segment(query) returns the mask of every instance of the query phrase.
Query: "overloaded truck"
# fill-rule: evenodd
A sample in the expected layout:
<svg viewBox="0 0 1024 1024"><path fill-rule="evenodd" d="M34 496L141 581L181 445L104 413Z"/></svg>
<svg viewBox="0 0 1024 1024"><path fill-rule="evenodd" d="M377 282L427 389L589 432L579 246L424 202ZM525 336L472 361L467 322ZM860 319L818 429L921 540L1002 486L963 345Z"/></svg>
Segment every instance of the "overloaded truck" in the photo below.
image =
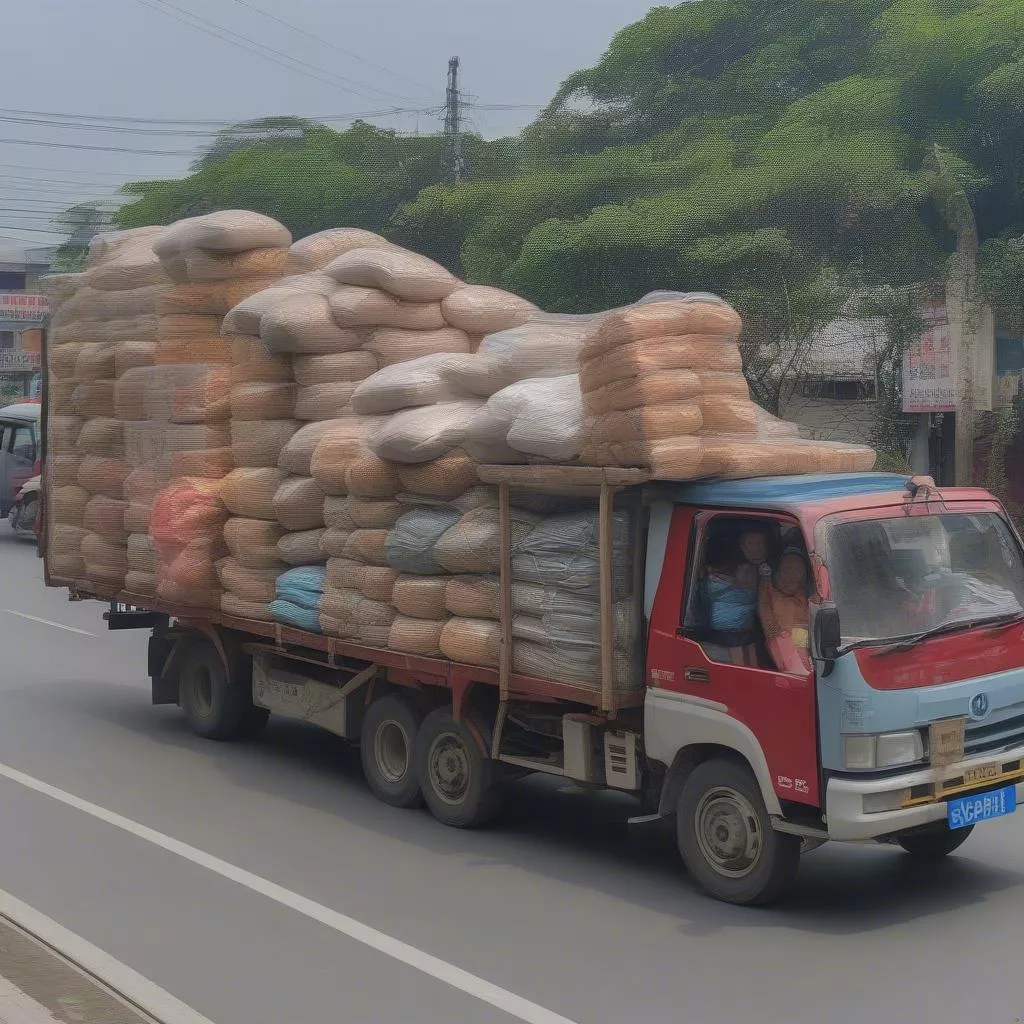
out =
<svg viewBox="0 0 1024 1024"><path fill-rule="evenodd" d="M47 282L56 311L45 340L43 538L47 584L109 603L109 628L151 628L148 664L155 704L179 704L194 731L215 740L254 735L272 714L310 722L356 744L373 794L399 809L425 805L441 823L470 828L492 820L506 786L533 772L633 795L639 819L672 820L689 875L712 896L739 904L767 903L792 883L801 854L828 840L891 843L920 858L953 852L978 823L1013 812L1024 785L1024 552L1001 504L984 490L938 488L930 478L875 473L872 450L806 439L752 403L742 369L739 315L718 297L656 292L625 308L585 317L544 314L516 295L459 281L443 267L363 230L341 228L295 242L280 223L243 210L97 238L87 271Z"/></svg>

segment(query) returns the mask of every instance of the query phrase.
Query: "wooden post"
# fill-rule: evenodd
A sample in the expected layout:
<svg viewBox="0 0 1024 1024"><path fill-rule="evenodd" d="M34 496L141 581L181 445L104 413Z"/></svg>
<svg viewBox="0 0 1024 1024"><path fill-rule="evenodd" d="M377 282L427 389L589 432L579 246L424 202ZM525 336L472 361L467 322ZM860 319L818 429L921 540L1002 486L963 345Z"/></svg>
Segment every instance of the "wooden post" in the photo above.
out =
<svg viewBox="0 0 1024 1024"><path fill-rule="evenodd" d="M498 489L499 505L500 557L499 595L499 611L501 630L501 639L499 657L499 695L502 702L508 700L512 662L512 586L510 491L509 483L500 483Z"/></svg>
<svg viewBox="0 0 1024 1024"><path fill-rule="evenodd" d="M599 500L598 548L599 552L599 586L601 697L601 710L609 711L614 709L614 658L612 568L612 490L606 481L602 481Z"/></svg>

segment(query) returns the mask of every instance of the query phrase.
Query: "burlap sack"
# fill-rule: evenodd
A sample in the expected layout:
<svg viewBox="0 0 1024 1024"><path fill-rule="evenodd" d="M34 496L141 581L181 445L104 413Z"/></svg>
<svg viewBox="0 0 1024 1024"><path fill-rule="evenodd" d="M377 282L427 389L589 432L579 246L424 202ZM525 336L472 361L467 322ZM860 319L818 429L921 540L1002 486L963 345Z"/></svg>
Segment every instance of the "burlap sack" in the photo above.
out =
<svg viewBox="0 0 1024 1024"><path fill-rule="evenodd" d="M269 603L275 599L275 586L278 576L288 568L283 564L274 567L257 569L243 566L230 556L217 561L216 566L217 575L223 587L243 600L255 603Z"/></svg>
<svg viewBox="0 0 1024 1024"><path fill-rule="evenodd" d="M74 378L78 359L86 344L82 343L77 342L60 345L49 346L47 359L50 372L51 384L54 378L63 379Z"/></svg>
<svg viewBox="0 0 1024 1024"><path fill-rule="evenodd" d="M49 536L49 554L56 556L65 556L80 557L83 540L88 535L88 531L79 526L73 526L54 524Z"/></svg>
<svg viewBox="0 0 1024 1024"><path fill-rule="evenodd" d="M365 452L365 441L361 437L353 436L347 428L335 428L324 434L317 444L310 462L311 473L326 494L344 495L348 493L346 483L346 472L351 463Z"/></svg>
<svg viewBox="0 0 1024 1024"><path fill-rule="evenodd" d="M389 248L392 244L380 236L372 232L357 228L342 227L324 230L308 236L293 243L289 251L286 274L298 274L321 270L342 254L357 248Z"/></svg>
<svg viewBox="0 0 1024 1024"><path fill-rule="evenodd" d="M749 399L716 396L700 400L703 433L708 434L723 434L728 435L757 434L759 423L757 408Z"/></svg>
<svg viewBox="0 0 1024 1024"><path fill-rule="evenodd" d="M225 366L201 367L184 383L171 392L170 421L175 424L202 424L228 420L231 414L229 370Z"/></svg>
<svg viewBox="0 0 1024 1024"><path fill-rule="evenodd" d="M126 550L128 567L133 570L145 573L157 574L157 554L151 538L145 534L132 534L128 537Z"/></svg>
<svg viewBox="0 0 1024 1024"><path fill-rule="evenodd" d="M78 382L114 379L116 371L116 344L102 342L91 344L85 344L81 346L75 366L74 377Z"/></svg>
<svg viewBox="0 0 1024 1024"><path fill-rule="evenodd" d="M122 341L115 344L115 375L120 378L126 371L139 367L153 366L157 343L153 341Z"/></svg>
<svg viewBox="0 0 1024 1024"><path fill-rule="evenodd" d="M400 575L395 581L392 592L392 603L402 615L431 620L443 620L447 614L445 597L447 578L443 576L428 576Z"/></svg>
<svg viewBox="0 0 1024 1024"><path fill-rule="evenodd" d="M47 425L48 435L48 448L53 451L68 451L76 449L83 423L80 417L69 415L55 415L49 417Z"/></svg>
<svg viewBox="0 0 1024 1024"><path fill-rule="evenodd" d="M500 585L498 575L465 575L453 577L447 581L445 589L445 607L449 613L463 617L485 619L499 619Z"/></svg>
<svg viewBox="0 0 1024 1024"><path fill-rule="evenodd" d="M364 348L375 356L382 368L411 359L439 353L470 353L471 348L468 334L453 328L430 331L416 331L393 328L377 328L372 331L369 340L365 342Z"/></svg>
<svg viewBox="0 0 1024 1024"><path fill-rule="evenodd" d="M153 242L153 250L162 261L199 249L225 253L238 253L257 248L287 248L291 243L291 235L283 225L267 216L247 210L224 210L180 220L163 230L160 237Z"/></svg>
<svg viewBox="0 0 1024 1024"><path fill-rule="evenodd" d="M232 345L229 339L218 336L200 337L175 340L166 340L157 342L153 356L154 366L192 365L202 364L230 366L232 361Z"/></svg>
<svg viewBox="0 0 1024 1024"><path fill-rule="evenodd" d="M719 341L733 343L738 340L742 327L742 322L738 314L726 303L714 296L697 294L678 300L635 305L612 311L603 318L585 345L584 358L597 357L616 347L653 337L673 335L705 335Z"/></svg>
<svg viewBox="0 0 1024 1024"><path fill-rule="evenodd" d="M361 562L343 557L333 557L328 559L326 566L325 588L359 590L362 578L368 567Z"/></svg>
<svg viewBox="0 0 1024 1024"><path fill-rule="evenodd" d="M429 620L398 615L391 624L388 639L388 647L394 650L422 656L437 656L440 652L440 639L446 620Z"/></svg>
<svg viewBox="0 0 1024 1024"><path fill-rule="evenodd" d="M696 402L680 402L668 405L656 405L605 414L587 422L585 432L590 443L596 445L635 442L651 439L673 438L698 433L705 424L702 414L703 405Z"/></svg>
<svg viewBox="0 0 1024 1024"><path fill-rule="evenodd" d="M359 588L364 597L371 600L391 602L393 594L393 587L399 575L396 571L388 567L365 565L359 579Z"/></svg>
<svg viewBox="0 0 1024 1024"><path fill-rule="evenodd" d="M189 314L225 316L237 305L248 297L267 288L276 282L276 277L263 276L237 280L179 284L170 287L159 296L156 306L157 313L162 316L177 314Z"/></svg>
<svg viewBox="0 0 1024 1024"><path fill-rule="evenodd" d="M351 329L389 327L420 331L434 331L448 326L442 314L441 307L437 302L406 302L377 289L345 285L340 285L330 297L330 305L335 322L341 327Z"/></svg>
<svg viewBox="0 0 1024 1024"><path fill-rule="evenodd" d="M117 499L124 498L125 483L132 469L122 460L88 456L84 456L78 468L77 483L94 495L103 495Z"/></svg>
<svg viewBox="0 0 1024 1024"><path fill-rule="evenodd" d="M126 541L119 542L93 532L88 532L81 541L82 555L88 567L104 566L118 570L123 575L127 572L129 567Z"/></svg>
<svg viewBox="0 0 1024 1024"><path fill-rule="evenodd" d="M311 465L313 453L320 440L330 431L335 429L344 430L347 423L352 430L359 430L358 426L348 421L330 420L302 425L295 421L298 428L281 450L277 463L279 468L286 472L296 475L308 476L312 475Z"/></svg>
<svg viewBox="0 0 1024 1024"><path fill-rule="evenodd" d="M319 541L319 548L322 559L337 559L345 557L349 538L353 530L327 527L321 535Z"/></svg>
<svg viewBox="0 0 1024 1024"><path fill-rule="evenodd" d="M325 531L322 527L303 531L287 532L278 541L277 550L281 560L293 566L321 564L325 559L321 552L320 543Z"/></svg>
<svg viewBox="0 0 1024 1024"><path fill-rule="evenodd" d="M230 447L223 446L216 448L171 452L169 459L169 474L170 478L185 477L203 477L213 479L222 479L235 468L233 452Z"/></svg>
<svg viewBox="0 0 1024 1024"><path fill-rule="evenodd" d="M262 343L258 338L242 337L231 337L231 351L232 349L231 381L233 385L262 382L269 383L290 383L293 378L292 358L286 354L271 354L266 351Z"/></svg>
<svg viewBox="0 0 1024 1024"><path fill-rule="evenodd" d="M221 499L229 511L235 516L244 518L276 521L277 517L274 506L274 498L282 479L282 474L275 468L240 468L227 475L224 479L220 494Z"/></svg>
<svg viewBox="0 0 1024 1024"><path fill-rule="evenodd" d="M470 418L480 407L480 401L462 401L405 410L387 418L368 440L370 449L381 458L405 464L423 463L440 458L444 454L462 445Z"/></svg>
<svg viewBox="0 0 1024 1024"><path fill-rule="evenodd" d="M150 498L143 500L130 500L126 502L125 521L125 528L129 535L148 534L151 524L152 502Z"/></svg>
<svg viewBox="0 0 1024 1024"><path fill-rule="evenodd" d="M337 493L370 498L387 498L398 494L403 488L398 465L382 459L365 450L347 464L344 472L342 489Z"/></svg>
<svg viewBox="0 0 1024 1024"><path fill-rule="evenodd" d="M499 510L494 508L481 508L465 514L437 540L433 549L433 558L447 571L454 573L494 573L500 571L501 536ZM540 521L541 517L513 508L510 515L510 539L513 547L519 544Z"/></svg>
<svg viewBox="0 0 1024 1024"><path fill-rule="evenodd" d="M313 293L300 293L288 297L273 305L262 317L260 324L260 337L271 351L305 355L324 354L356 350L362 343L362 337L354 331L339 327L333 318L327 297Z"/></svg>
<svg viewBox="0 0 1024 1024"><path fill-rule="evenodd" d="M450 357L445 354L435 354L405 361L382 368L360 384L355 390L351 400L355 413L369 415L390 413L412 407L426 406L455 400L460 397L451 387L445 372L445 366Z"/></svg>
<svg viewBox="0 0 1024 1024"><path fill-rule="evenodd" d="M459 281L440 265L425 257L395 248L363 248L348 251L329 263L324 272L340 283L370 288L378 288L405 301L418 302L435 302L445 298L459 287Z"/></svg>
<svg viewBox="0 0 1024 1024"><path fill-rule="evenodd" d="M123 424L119 420L107 418L97 418L84 421L77 440L77 449L82 454L116 459L124 457L125 449Z"/></svg>
<svg viewBox="0 0 1024 1024"><path fill-rule="evenodd" d="M390 529L408 509L401 502L378 499L369 499L350 497L346 501L345 513L348 519L353 523L355 528L372 529Z"/></svg>
<svg viewBox="0 0 1024 1024"><path fill-rule="evenodd" d="M350 412L350 401L356 387L356 383L340 382L299 387L296 394L295 411L296 418L305 421L321 421L334 420L343 416Z"/></svg>
<svg viewBox="0 0 1024 1024"><path fill-rule="evenodd" d="M156 340L174 342L217 337L220 334L222 319L219 315L207 314L180 313L159 316Z"/></svg>
<svg viewBox="0 0 1024 1024"><path fill-rule="evenodd" d="M367 529L360 529L349 534L344 551L344 557L363 562L369 565L384 567L389 566L389 550L387 546L391 531L380 529L371 530Z"/></svg>
<svg viewBox="0 0 1024 1024"><path fill-rule="evenodd" d="M596 390L616 380L632 378L656 371L679 369L703 369L709 371L737 373L742 372L742 360L739 349L735 343L692 341L682 336L665 336L626 344L581 361L579 370L581 388L584 393Z"/></svg>
<svg viewBox="0 0 1024 1024"><path fill-rule="evenodd" d="M463 285L444 299L441 306L445 320L453 326L472 334L485 335L513 328L524 324L536 310L535 306L515 294L487 286L473 285Z"/></svg>
<svg viewBox="0 0 1024 1024"><path fill-rule="evenodd" d="M129 594L137 595L143 597L152 597L156 596L158 585L158 575L154 572L133 569L126 573L124 581L124 591Z"/></svg>
<svg viewBox="0 0 1024 1024"><path fill-rule="evenodd" d="M297 420L285 419L261 421L241 420L231 422L231 449L235 465L239 467L267 468L277 466L282 453L301 426Z"/></svg>
<svg viewBox="0 0 1024 1024"><path fill-rule="evenodd" d="M358 528L357 524L348 511L350 498L333 495L326 495L324 502L324 521L326 527L350 532Z"/></svg>
<svg viewBox="0 0 1024 1024"><path fill-rule="evenodd" d="M712 474L705 472L706 440L698 437L686 436L676 438L617 444L596 444L585 446L580 461L589 465L648 467L656 478L671 480L689 480Z"/></svg>
<svg viewBox="0 0 1024 1024"><path fill-rule="evenodd" d="M396 465L402 491L411 494L440 499L454 499L479 483L475 464L466 452L458 448L434 460L417 465Z"/></svg>
<svg viewBox="0 0 1024 1024"><path fill-rule="evenodd" d="M295 356L293 362L294 380L301 385L315 385L337 383L359 383L378 371L378 363L372 353L361 350L334 352L323 355L311 355Z"/></svg>
<svg viewBox="0 0 1024 1024"><path fill-rule="evenodd" d="M49 487L62 487L78 484L78 474L83 458L77 454L58 454L49 456L47 464Z"/></svg>
<svg viewBox="0 0 1024 1024"><path fill-rule="evenodd" d="M230 410L232 419L240 421L285 420L294 418L296 397L296 387L293 383L273 382L254 382L237 385L230 389Z"/></svg>
<svg viewBox="0 0 1024 1024"><path fill-rule="evenodd" d="M641 376L617 380L584 394L584 412L591 417L642 407L662 405L698 399L707 393L698 372L690 370L665 370L652 372ZM740 376L721 374L723 380L742 383L743 394L738 397L747 397L745 379Z"/></svg>
<svg viewBox="0 0 1024 1024"><path fill-rule="evenodd" d="M193 282L209 282L251 278L279 277L284 274L289 252L287 247L264 247L238 252L221 253L197 249L187 253L184 258L189 280Z"/></svg>
<svg viewBox="0 0 1024 1024"><path fill-rule="evenodd" d="M273 285L244 299L224 317L222 330L225 335L260 336L261 323L263 316L290 298L306 293L329 295L337 289L337 283L325 275L311 273L282 279Z"/></svg>
<svg viewBox="0 0 1024 1024"><path fill-rule="evenodd" d="M115 384L113 379L109 380L84 382L77 385L72 393L71 402L73 411L78 415L86 419L102 417L113 418L115 414L114 392Z"/></svg>
<svg viewBox="0 0 1024 1024"><path fill-rule="evenodd" d="M270 612L267 604L259 602L249 602L230 592L224 592L221 597L220 610L226 615L236 618L268 622L273 621L273 617Z"/></svg>

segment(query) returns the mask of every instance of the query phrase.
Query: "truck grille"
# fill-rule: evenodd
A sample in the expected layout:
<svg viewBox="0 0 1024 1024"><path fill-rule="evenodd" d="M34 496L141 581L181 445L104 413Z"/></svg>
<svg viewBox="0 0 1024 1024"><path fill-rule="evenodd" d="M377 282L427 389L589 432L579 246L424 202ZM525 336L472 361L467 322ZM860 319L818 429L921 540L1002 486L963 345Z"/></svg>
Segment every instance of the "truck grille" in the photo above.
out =
<svg viewBox="0 0 1024 1024"><path fill-rule="evenodd" d="M1005 750L1024 744L1024 704L1018 704L1005 709L1001 712L1004 717L994 722L968 723L965 732L965 755L969 756Z"/></svg>

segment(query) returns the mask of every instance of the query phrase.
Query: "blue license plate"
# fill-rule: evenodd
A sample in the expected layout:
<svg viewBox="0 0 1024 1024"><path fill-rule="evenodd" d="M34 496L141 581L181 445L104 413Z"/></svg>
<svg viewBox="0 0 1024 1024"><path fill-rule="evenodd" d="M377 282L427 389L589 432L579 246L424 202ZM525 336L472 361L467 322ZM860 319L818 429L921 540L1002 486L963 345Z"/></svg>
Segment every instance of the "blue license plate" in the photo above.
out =
<svg viewBox="0 0 1024 1024"><path fill-rule="evenodd" d="M981 794L961 797L947 801L947 821L950 829L957 829L1010 814L1016 809L1016 788L1014 784L999 789Z"/></svg>

